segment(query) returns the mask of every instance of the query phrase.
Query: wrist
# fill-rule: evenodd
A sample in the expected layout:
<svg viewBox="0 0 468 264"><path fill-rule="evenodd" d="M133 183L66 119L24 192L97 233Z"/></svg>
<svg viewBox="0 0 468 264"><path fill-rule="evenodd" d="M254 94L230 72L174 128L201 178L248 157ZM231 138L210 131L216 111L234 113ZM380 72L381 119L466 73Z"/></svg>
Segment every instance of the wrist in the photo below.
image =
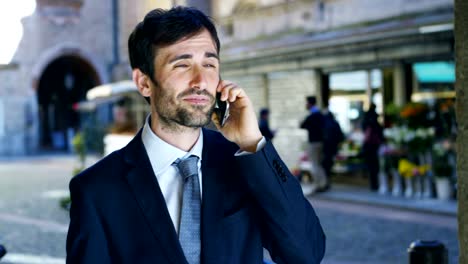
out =
<svg viewBox="0 0 468 264"><path fill-rule="evenodd" d="M239 146L240 150L252 153L255 153L257 150L258 143L262 140L263 136L261 134L257 134L257 135L247 139L244 138L241 143L236 144Z"/></svg>

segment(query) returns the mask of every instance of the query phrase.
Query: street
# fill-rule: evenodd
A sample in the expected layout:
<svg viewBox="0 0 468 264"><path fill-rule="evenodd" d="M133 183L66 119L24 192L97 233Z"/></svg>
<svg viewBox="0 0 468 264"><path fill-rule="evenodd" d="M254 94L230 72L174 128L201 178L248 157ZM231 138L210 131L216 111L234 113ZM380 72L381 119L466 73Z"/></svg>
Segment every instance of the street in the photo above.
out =
<svg viewBox="0 0 468 264"><path fill-rule="evenodd" d="M65 263L65 242L68 225L68 212L59 207L59 199L67 195L68 185L74 167L78 166L77 157L70 155L64 155L10 160L0 160L0 243L6 246L8 253L0 263L58 264ZM407 249L411 242L417 240L439 240L449 249L449 263L458 263L457 221L456 216L431 214L372 205L332 201L314 196L309 198L317 213L327 236L327 250L323 264L365 264L376 263L389 264L408 263ZM97 159L89 159L89 164Z"/></svg>

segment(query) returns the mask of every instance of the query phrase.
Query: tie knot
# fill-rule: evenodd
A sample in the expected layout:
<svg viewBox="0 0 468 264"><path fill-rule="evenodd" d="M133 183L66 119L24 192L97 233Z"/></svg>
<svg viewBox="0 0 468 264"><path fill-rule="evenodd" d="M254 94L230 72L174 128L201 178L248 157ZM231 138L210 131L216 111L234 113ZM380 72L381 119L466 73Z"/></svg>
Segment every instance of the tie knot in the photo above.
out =
<svg viewBox="0 0 468 264"><path fill-rule="evenodd" d="M193 155L192 155L187 158L182 160L178 158L175 162L176 166L177 166L180 173L184 180L185 180L190 177L198 174L198 157Z"/></svg>

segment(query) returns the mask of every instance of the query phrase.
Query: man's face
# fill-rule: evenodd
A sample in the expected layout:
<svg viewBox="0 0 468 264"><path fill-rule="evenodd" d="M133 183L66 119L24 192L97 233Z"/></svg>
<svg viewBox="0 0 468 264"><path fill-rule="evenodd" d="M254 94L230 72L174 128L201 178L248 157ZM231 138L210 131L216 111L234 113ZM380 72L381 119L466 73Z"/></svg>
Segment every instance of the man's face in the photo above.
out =
<svg viewBox="0 0 468 264"><path fill-rule="evenodd" d="M215 102L215 96L216 90L219 80L219 62L217 50L211 36L207 30L203 30L198 34L180 41L172 45L158 49L155 59L155 71L154 75L157 83L152 88L151 99L153 112L164 126L174 127L176 124L187 127L202 127L210 122Z"/></svg>

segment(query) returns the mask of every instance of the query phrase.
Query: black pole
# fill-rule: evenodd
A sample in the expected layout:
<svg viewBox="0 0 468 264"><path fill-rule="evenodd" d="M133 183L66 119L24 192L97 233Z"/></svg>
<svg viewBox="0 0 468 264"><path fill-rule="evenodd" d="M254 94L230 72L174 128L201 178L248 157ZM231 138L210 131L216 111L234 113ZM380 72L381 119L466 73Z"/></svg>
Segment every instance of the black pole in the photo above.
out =
<svg viewBox="0 0 468 264"><path fill-rule="evenodd" d="M447 250L444 245L440 242L435 240L433 241L424 241L418 240L411 243L408 249L409 257L409 264L447 264L448 262Z"/></svg>

